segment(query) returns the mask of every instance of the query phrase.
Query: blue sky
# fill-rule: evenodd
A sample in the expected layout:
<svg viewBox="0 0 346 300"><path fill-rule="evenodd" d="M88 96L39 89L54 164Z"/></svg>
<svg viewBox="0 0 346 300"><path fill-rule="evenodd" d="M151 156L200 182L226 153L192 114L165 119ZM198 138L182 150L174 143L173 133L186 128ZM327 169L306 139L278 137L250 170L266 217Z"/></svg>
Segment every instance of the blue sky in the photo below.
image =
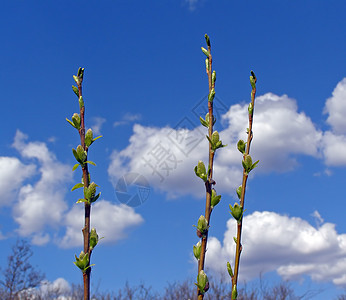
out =
<svg viewBox="0 0 346 300"><path fill-rule="evenodd" d="M141 280L159 290L168 282L195 276L196 269L192 256L192 247L198 240L193 225L204 211L204 185L192 172L198 160L207 160L205 132L198 120L198 113L203 111L208 90L203 54L199 48L205 44L204 34L208 33L212 42L213 66L217 73L216 92L218 110L216 127L227 147L216 153L215 180L223 201L213 211L206 265L214 271L224 270L225 262L234 258L232 239L234 227L227 206L235 201L235 189L241 181L241 157L236 148L237 139L245 137L247 104L250 99L249 70L254 70L258 78L252 155L261 162L250 178L246 199L241 270L243 280L256 280L261 272L270 280L288 279L293 281L296 290L321 289L320 299L332 298L346 289L346 236L344 179L346 172L346 80L345 1L255 1L167 0L163 1L102 1L96 4L84 1L10 1L2 3L0 17L2 44L0 51L1 68L0 77L2 111L0 151L0 237L2 266L18 236L32 242L35 263L53 283L58 277L78 284L81 274L72 263L74 255L81 251L82 205L75 204L80 191L70 192L71 187L79 181L80 173L71 171L74 161L71 148L78 146L78 135L66 121L79 107L71 88L72 76L80 66L85 68L84 90L87 125L104 137L91 146L89 158L98 165L91 168L91 174L103 194L92 210L91 219L103 239L93 253L92 281L104 290L117 289L127 281L137 285ZM142 205L134 208L121 204L115 193L116 182L129 172L143 175L150 187L150 195ZM154 173L148 162L157 147L171 151L164 159L172 169ZM193 144L181 144L176 137L193 137Z"/></svg>

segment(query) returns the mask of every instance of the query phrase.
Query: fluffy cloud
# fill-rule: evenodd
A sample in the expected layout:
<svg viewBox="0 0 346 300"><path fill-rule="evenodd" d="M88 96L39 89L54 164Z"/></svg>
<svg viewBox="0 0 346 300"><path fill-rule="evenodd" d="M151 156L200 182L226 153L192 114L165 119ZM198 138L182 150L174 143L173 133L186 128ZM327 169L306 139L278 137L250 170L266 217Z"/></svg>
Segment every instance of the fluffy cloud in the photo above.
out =
<svg viewBox="0 0 346 300"><path fill-rule="evenodd" d="M40 286L39 294L40 296L45 298L50 299L52 295L60 294L66 294L70 292L71 288L68 282L63 278L58 278L52 282L48 281L43 281ZM67 298L61 297L61 299L65 299Z"/></svg>
<svg viewBox="0 0 346 300"><path fill-rule="evenodd" d="M9 205L15 200L16 196L15 192L17 192L24 180L28 178L34 174L36 169L35 165L31 164L27 165L23 164L18 158L12 157L0 157L0 190L2 191L0 197L0 206Z"/></svg>
<svg viewBox="0 0 346 300"><path fill-rule="evenodd" d="M339 82L332 93L332 97L327 99L324 110L324 114L328 114L327 123L331 126L334 133L339 134L346 134L346 120L345 116L346 110L346 78L345 78Z"/></svg>
<svg viewBox="0 0 346 300"><path fill-rule="evenodd" d="M122 175L128 172L136 172L145 176L156 189L167 193L169 198L184 194L198 195L200 181L194 174L193 170L199 159L207 163L207 141L205 137L206 130L201 126L192 129L182 128L160 128L146 127L136 124L133 128L133 134L130 139L130 145L121 151L114 151L111 158L111 162L108 172L114 182ZM254 125L254 137L252 147L252 158L260 160L259 172L275 171L280 172L291 170L298 164L296 157L301 154L316 157L320 156L319 149L323 133L316 129L310 118L298 110L295 100L284 95L280 96L269 93L256 98ZM242 105L237 104L230 107L227 113L223 115L222 121L226 128L220 132L221 140L229 145L216 153L215 176L218 192L228 192L239 186L242 170L241 155L235 146L239 139L246 139L245 131L248 124L247 104ZM223 179L218 183L218 177Z"/></svg>
<svg viewBox="0 0 346 300"><path fill-rule="evenodd" d="M91 226L96 228L99 237L106 237L102 242L107 243L114 243L126 237L126 229L137 226L143 222L143 218L139 214L135 213L134 209L125 205L116 205L104 200L98 200L92 207L92 211ZM84 205L80 204L76 204L67 214L64 223L66 226L66 234L59 243L59 246L65 248L80 246L82 245L82 235L81 230L84 225Z"/></svg>
<svg viewBox="0 0 346 300"><path fill-rule="evenodd" d="M342 166L346 165L346 118L344 117L346 114L346 77L343 80L339 82L332 93L332 97L327 100L324 110L324 114L328 114L327 122L331 127L331 131L325 131L323 138L323 152L326 166Z"/></svg>
<svg viewBox="0 0 346 300"><path fill-rule="evenodd" d="M324 223L317 228L312 226L307 222L299 218L285 216L272 212L264 211L251 214L244 217L244 224L242 238L243 250L241 258L241 280L248 280L257 276L262 272L275 271L285 279L297 279L306 274L316 281L331 281L337 285L346 286L346 279L344 275L346 271L346 234L338 234L335 229L335 225L330 223ZM234 219L230 219L227 223L227 227L222 245L218 239L211 237L208 243L208 250L206 258L208 266L217 271L224 271L226 261L230 261L233 267L235 247L233 239L236 234L236 223Z"/></svg>
<svg viewBox="0 0 346 300"><path fill-rule="evenodd" d="M32 242L38 244L44 244L48 242L50 238L48 234L44 232L47 226L53 228L57 228L61 222L64 213L67 208L67 204L64 200L64 196L66 192L66 183L72 179L72 174L70 166L58 162L54 154L48 150L46 144L38 142L27 142L27 136L18 130L14 140L13 146L24 157L30 159L37 159L40 178L35 184L28 184L20 188L19 192L18 201L14 204L13 211L14 219L19 225L18 231L21 236L29 236L33 238Z"/></svg>

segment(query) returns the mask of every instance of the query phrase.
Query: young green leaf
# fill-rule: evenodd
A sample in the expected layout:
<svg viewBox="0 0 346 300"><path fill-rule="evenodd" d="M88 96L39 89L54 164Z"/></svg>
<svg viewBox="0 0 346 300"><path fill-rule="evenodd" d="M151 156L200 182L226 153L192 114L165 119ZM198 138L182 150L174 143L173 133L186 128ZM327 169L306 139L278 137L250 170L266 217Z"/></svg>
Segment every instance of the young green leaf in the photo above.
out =
<svg viewBox="0 0 346 300"><path fill-rule="evenodd" d="M71 190L72 191L73 191L84 186L83 183L77 183L76 186L75 184ZM79 165L78 163L77 166Z"/></svg>

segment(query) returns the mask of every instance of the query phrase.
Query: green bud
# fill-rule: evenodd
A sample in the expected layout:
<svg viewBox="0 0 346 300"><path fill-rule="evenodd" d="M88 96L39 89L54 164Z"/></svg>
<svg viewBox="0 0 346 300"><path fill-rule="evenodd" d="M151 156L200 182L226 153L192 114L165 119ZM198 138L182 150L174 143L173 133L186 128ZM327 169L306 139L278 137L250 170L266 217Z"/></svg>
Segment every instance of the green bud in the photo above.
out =
<svg viewBox="0 0 346 300"><path fill-rule="evenodd" d="M216 73L215 69L212 73L212 84L215 84L216 80Z"/></svg>
<svg viewBox="0 0 346 300"><path fill-rule="evenodd" d="M87 157L87 152L85 151L84 150L82 146L80 145L78 145L76 150L79 160L76 160L80 162L80 163L84 163L86 161Z"/></svg>
<svg viewBox="0 0 346 300"><path fill-rule="evenodd" d="M234 217L239 223L242 218L243 214L243 207L241 206L237 203L236 202L232 208L232 205L229 205L231 212L230 212L233 217Z"/></svg>
<svg viewBox="0 0 346 300"><path fill-rule="evenodd" d="M201 117L199 117L201 123L204 127L208 128L209 126L209 124Z"/></svg>
<svg viewBox="0 0 346 300"><path fill-rule="evenodd" d="M212 134L211 140L212 142L212 144L216 145L219 141L220 138L219 135L218 131L214 131Z"/></svg>
<svg viewBox="0 0 346 300"><path fill-rule="evenodd" d="M79 67L81 68L78 69L77 76L82 79L83 79L84 73L84 68Z"/></svg>
<svg viewBox="0 0 346 300"><path fill-rule="evenodd" d="M85 272L89 266L89 254L87 253L85 254L82 250L78 258L75 254L76 261L74 263L77 267L81 269L84 274Z"/></svg>
<svg viewBox="0 0 346 300"><path fill-rule="evenodd" d="M237 287L235 284L232 289L232 299L235 299L236 300L238 295L237 291Z"/></svg>
<svg viewBox="0 0 346 300"><path fill-rule="evenodd" d="M74 126L78 131L80 128L81 122L80 115L78 113L74 113L72 117L72 121L74 125Z"/></svg>
<svg viewBox="0 0 346 300"><path fill-rule="evenodd" d="M97 233L95 228L92 228L90 232L90 250L93 250L94 248L97 244L99 240L99 237Z"/></svg>
<svg viewBox="0 0 346 300"><path fill-rule="evenodd" d="M72 84L72 89L74 93L75 93L78 98L79 98L79 91L77 87L73 85Z"/></svg>
<svg viewBox="0 0 346 300"><path fill-rule="evenodd" d="M201 270L198 275L197 278L197 283L195 283L199 289L200 293L203 294L209 289L209 281L207 276L203 270Z"/></svg>
<svg viewBox="0 0 346 300"><path fill-rule="evenodd" d="M247 174L256 167L259 161L259 160L254 163L252 163L252 159L250 155L246 155L243 161L242 160L242 164L244 168L244 169Z"/></svg>
<svg viewBox="0 0 346 300"><path fill-rule="evenodd" d="M210 92L208 96L208 100L209 102L213 102L213 100L215 96L215 89L213 88Z"/></svg>
<svg viewBox="0 0 346 300"><path fill-rule="evenodd" d="M239 140L237 144L237 147L239 151L243 154L245 154L246 148L246 144L243 140Z"/></svg>
<svg viewBox="0 0 346 300"><path fill-rule="evenodd" d="M227 269L229 274L232 279L234 275L230 264L231 263L227 262Z"/></svg>
<svg viewBox="0 0 346 300"><path fill-rule="evenodd" d="M253 106L251 101L248 107L248 112L251 116L253 112Z"/></svg>
<svg viewBox="0 0 346 300"><path fill-rule="evenodd" d="M207 180L207 174L205 166L203 162L204 161L199 161L197 165L194 170L196 175L196 176L200 177L205 183Z"/></svg>
<svg viewBox="0 0 346 300"><path fill-rule="evenodd" d="M79 104L80 108L84 107L84 101L82 96L80 96L79 99Z"/></svg>
<svg viewBox="0 0 346 300"><path fill-rule="evenodd" d="M197 230L199 230L203 237L204 236L205 236L208 230L208 227L209 229L208 223L206 219L202 214L198 220L197 226Z"/></svg>
<svg viewBox="0 0 346 300"><path fill-rule="evenodd" d="M250 83L252 87L253 90L254 88L255 90L256 86L257 79L253 71L251 69Z"/></svg>
<svg viewBox="0 0 346 300"><path fill-rule="evenodd" d="M208 74L209 70L209 60L207 57L205 60L206 71Z"/></svg>
<svg viewBox="0 0 346 300"><path fill-rule="evenodd" d="M241 198L242 190L242 186L239 186L236 190L237 195L239 199Z"/></svg>
<svg viewBox="0 0 346 300"><path fill-rule="evenodd" d="M209 50L207 50L203 47L201 47L202 52L208 57L210 56L210 53L207 51Z"/></svg>
<svg viewBox="0 0 346 300"><path fill-rule="evenodd" d="M216 191L214 190L216 189L212 189L211 200L211 207L213 208L219 203L221 199L221 195L217 195Z"/></svg>
<svg viewBox="0 0 346 300"><path fill-rule="evenodd" d="M89 147L93 142L93 133L91 129L88 129L85 136L85 143L86 147Z"/></svg>
<svg viewBox="0 0 346 300"><path fill-rule="evenodd" d="M74 75L73 74L73 78L77 85L79 85L79 81L80 83L78 76Z"/></svg>
<svg viewBox="0 0 346 300"><path fill-rule="evenodd" d="M193 252L196 259L198 260L200 259L201 249L201 243L200 241L195 245L193 247Z"/></svg>
<svg viewBox="0 0 346 300"><path fill-rule="evenodd" d="M206 42L208 47L211 47L210 40L209 36L206 34L205 35Z"/></svg>
<svg viewBox="0 0 346 300"><path fill-rule="evenodd" d="M205 121L209 124L209 112L208 112L205 117ZM213 114L213 121L212 119L213 126L215 124L216 120L215 116Z"/></svg>
<svg viewBox="0 0 346 300"><path fill-rule="evenodd" d="M94 198L96 193L96 189L97 185L93 182L91 183L90 183L88 187L84 188L84 194L85 198L88 202L92 202L92 201Z"/></svg>

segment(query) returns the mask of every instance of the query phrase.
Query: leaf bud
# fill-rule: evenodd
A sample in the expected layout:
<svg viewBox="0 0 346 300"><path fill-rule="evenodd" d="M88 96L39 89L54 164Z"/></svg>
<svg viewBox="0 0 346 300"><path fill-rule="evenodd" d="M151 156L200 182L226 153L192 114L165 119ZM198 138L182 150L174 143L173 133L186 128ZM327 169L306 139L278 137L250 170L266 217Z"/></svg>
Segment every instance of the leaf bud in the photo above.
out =
<svg viewBox="0 0 346 300"><path fill-rule="evenodd" d="M90 232L90 250L93 250L96 245L98 244L99 238L98 234L97 233L95 228L92 228Z"/></svg>
<svg viewBox="0 0 346 300"><path fill-rule="evenodd" d="M87 154L86 152L81 145L78 145L76 150L79 160L77 160L81 163L84 163L85 162L87 158Z"/></svg>
<svg viewBox="0 0 346 300"><path fill-rule="evenodd" d="M193 252L196 259L198 260L200 259L201 249L201 243L200 241L195 245L193 247Z"/></svg>
<svg viewBox="0 0 346 300"><path fill-rule="evenodd" d="M209 102L213 102L213 100L215 96L215 90L216 89L212 88L208 96L208 100Z"/></svg>
<svg viewBox="0 0 346 300"><path fill-rule="evenodd" d="M89 147L93 142L93 134L92 129L88 129L85 136L85 143L86 147Z"/></svg>
<svg viewBox="0 0 346 300"><path fill-rule="evenodd" d="M236 190L237 195L239 199L241 198L242 190L242 186L243 185L239 186Z"/></svg>
<svg viewBox="0 0 346 300"><path fill-rule="evenodd" d="M207 51L209 50L207 50L203 47L201 47L202 52L208 57L210 56L210 53Z"/></svg>
<svg viewBox="0 0 346 300"><path fill-rule="evenodd" d="M196 284L199 289L200 293L203 294L209 289L209 281L207 276L204 271L205 270L201 270L198 275L197 278L197 284Z"/></svg>
<svg viewBox="0 0 346 300"><path fill-rule="evenodd" d="M252 87L253 90L254 88L255 90L256 86L257 79L253 71L251 69L250 83Z"/></svg>
<svg viewBox="0 0 346 300"><path fill-rule="evenodd" d="M79 98L79 91L77 87L73 85L72 84L72 89L74 93L75 93L78 98Z"/></svg>
<svg viewBox="0 0 346 300"><path fill-rule="evenodd" d="M232 290L232 299L237 299L238 294L237 291L237 286L235 285L233 285Z"/></svg>
<svg viewBox="0 0 346 300"><path fill-rule="evenodd" d="M216 81L216 73L215 69L212 73L212 84L214 85Z"/></svg>
<svg viewBox="0 0 346 300"><path fill-rule="evenodd" d="M200 177L205 183L207 180L207 175L205 166L203 162L203 161L200 160L194 170L196 175L196 176Z"/></svg>
<svg viewBox="0 0 346 300"><path fill-rule="evenodd" d="M229 262L227 262L227 267L228 273L232 279L233 275L234 276L232 269L232 268Z"/></svg>
<svg viewBox="0 0 346 300"><path fill-rule="evenodd" d="M233 217L234 217L239 223L242 218L243 214L243 208L244 207L240 206L236 201L234 205L233 208L231 204L229 205L231 212L230 212Z"/></svg>
<svg viewBox="0 0 346 300"><path fill-rule="evenodd" d="M206 42L208 47L211 47L210 40L209 36L206 34L205 35Z"/></svg>
<svg viewBox="0 0 346 300"><path fill-rule="evenodd" d="M92 202L92 201L94 198L96 193L96 189L97 185L93 182L91 183L90 183L88 187L84 188L84 195L86 200L88 200L88 202Z"/></svg>
<svg viewBox="0 0 346 300"><path fill-rule="evenodd" d="M78 113L74 113L72 117L72 121L74 125L74 126L78 131L80 128L81 122L80 115Z"/></svg>
<svg viewBox="0 0 346 300"><path fill-rule="evenodd" d="M201 233L204 237L205 236L207 232L209 227L208 224L207 220L206 219L202 214L198 220L197 227L197 228Z"/></svg>
<svg viewBox="0 0 346 300"><path fill-rule="evenodd" d="M237 144L237 147L239 151L243 154L245 154L246 147L246 143L242 140L239 140Z"/></svg>
<svg viewBox="0 0 346 300"><path fill-rule="evenodd" d="M84 107L84 101L82 96L80 96L79 99L79 104L80 108Z"/></svg>
<svg viewBox="0 0 346 300"><path fill-rule="evenodd" d="M212 189L211 200L211 207L213 208L219 203L221 199L221 195L217 195L216 190L214 189Z"/></svg>
<svg viewBox="0 0 346 300"><path fill-rule="evenodd" d="M208 74L209 70L209 58L206 58L205 61L206 71Z"/></svg>

